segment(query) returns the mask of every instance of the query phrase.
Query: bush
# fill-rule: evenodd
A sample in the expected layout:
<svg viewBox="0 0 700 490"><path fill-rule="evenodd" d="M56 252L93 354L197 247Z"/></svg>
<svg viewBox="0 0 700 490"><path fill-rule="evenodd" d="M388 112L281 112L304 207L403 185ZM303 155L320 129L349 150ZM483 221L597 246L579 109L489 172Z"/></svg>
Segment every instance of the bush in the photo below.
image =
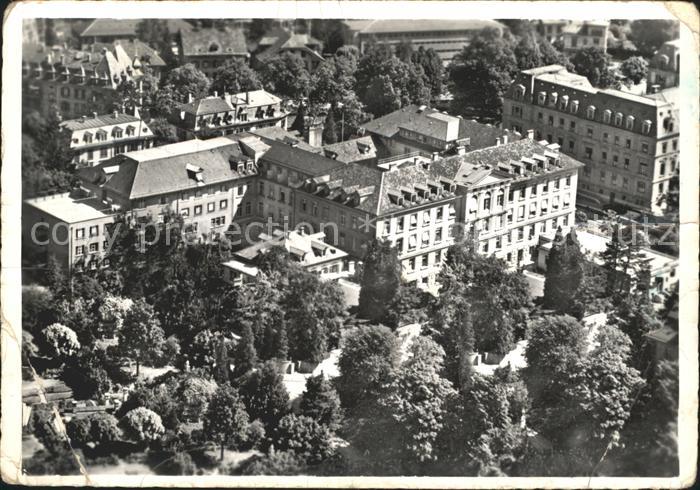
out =
<svg viewBox="0 0 700 490"><path fill-rule="evenodd" d="M118 421L113 415L105 413L96 413L88 417L90 424L90 435L92 442L99 445L111 443L120 440L121 432L118 426Z"/></svg>
<svg viewBox="0 0 700 490"><path fill-rule="evenodd" d="M124 417L121 422L127 436L132 439L139 442L151 442L161 437L165 432L160 416L154 412L144 407L139 407L128 412Z"/></svg>
<svg viewBox="0 0 700 490"><path fill-rule="evenodd" d="M85 447L87 443L92 441L90 433L90 421L86 418L72 418L66 425L67 434L73 447Z"/></svg>
<svg viewBox="0 0 700 490"><path fill-rule="evenodd" d="M244 440L241 447L244 449L258 449L263 441L264 441L266 432L265 431L264 425L258 418L248 425L246 431Z"/></svg>
<svg viewBox="0 0 700 490"><path fill-rule="evenodd" d="M189 454L185 452L177 452L160 464L156 469L158 474L167 475L192 475L196 473L197 468Z"/></svg>
<svg viewBox="0 0 700 490"><path fill-rule="evenodd" d="M317 463L327 458L332 452L330 442L331 434L327 426L322 425L309 417L291 414L282 418L273 436L273 443L275 447L281 450L292 450L302 457L310 463Z"/></svg>
<svg viewBox="0 0 700 490"><path fill-rule="evenodd" d="M64 358L77 354L81 347L76 333L71 329L59 323L55 323L42 330L46 341L53 351L53 354L59 357Z"/></svg>
<svg viewBox="0 0 700 490"><path fill-rule="evenodd" d="M273 452L267 455L248 460L241 469L242 475L272 475L276 476L291 475L299 475L305 470L306 466L302 458L292 451L284 451L280 452Z"/></svg>

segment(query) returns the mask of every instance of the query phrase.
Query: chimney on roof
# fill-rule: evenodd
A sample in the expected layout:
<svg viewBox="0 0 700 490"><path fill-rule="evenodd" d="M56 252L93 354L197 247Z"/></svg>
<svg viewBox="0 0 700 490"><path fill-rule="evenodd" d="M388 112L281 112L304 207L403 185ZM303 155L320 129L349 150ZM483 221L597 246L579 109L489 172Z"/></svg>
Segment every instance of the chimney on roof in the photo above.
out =
<svg viewBox="0 0 700 490"><path fill-rule="evenodd" d="M496 146L501 146L501 138L499 137L497 138L496 139Z"/></svg>
<svg viewBox="0 0 700 490"><path fill-rule="evenodd" d="M456 147L457 156L458 155L464 155L466 152L466 146L463 144L461 144Z"/></svg>
<svg viewBox="0 0 700 490"><path fill-rule="evenodd" d="M250 103L249 96L249 91L246 91L245 94L245 100L246 104L249 104Z"/></svg>
<svg viewBox="0 0 700 490"><path fill-rule="evenodd" d="M660 90L660 85L658 84L653 84L651 87L651 92L649 93L655 94L659 92Z"/></svg>
<svg viewBox="0 0 700 490"><path fill-rule="evenodd" d="M62 67L65 63L65 55L63 54L61 54L60 59L60 64Z"/></svg>
<svg viewBox="0 0 700 490"><path fill-rule="evenodd" d="M191 93L188 93L188 103L192 103L193 101L193 97Z"/></svg>
<svg viewBox="0 0 700 490"><path fill-rule="evenodd" d="M117 118L119 114L118 110L114 110L113 113L113 118L116 119L117 119Z"/></svg>
<svg viewBox="0 0 700 490"><path fill-rule="evenodd" d="M214 91L213 94L214 97L218 97L218 92L216 91Z"/></svg>
<svg viewBox="0 0 700 490"><path fill-rule="evenodd" d="M96 119L98 115L97 112L93 112L92 115L94 119Z"/></svg>
<svg viewBox="0 0 700 490"><path fill-rule="evenodd" d="M503 137L503 143L504 145L508 143L508 136L506 133Z"/></svg>
<svg viewBox="0 0 700 490"><path fill-rule="evenodd" d="M86 119L85 115L82 115L80 118L80 122L83 123L84 123Z"/></svg>
<svg viewBox="0 0 700 490"><path fill-rule="evenodd" d="M534 130L532 129L528 129L527 132L527 138L530 140L534 140Z"/></svg>

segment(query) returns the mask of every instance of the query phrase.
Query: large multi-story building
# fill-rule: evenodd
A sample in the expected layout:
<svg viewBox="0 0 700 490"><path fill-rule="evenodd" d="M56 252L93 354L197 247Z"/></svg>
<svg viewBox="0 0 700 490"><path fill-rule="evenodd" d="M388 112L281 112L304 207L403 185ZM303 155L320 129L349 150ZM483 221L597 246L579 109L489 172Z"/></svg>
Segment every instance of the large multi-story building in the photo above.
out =
<svg viewBox="0 0 700 490"><path fill-rule="evenodd" d="M250 56L247 49L245 36L241 29L221 28L197 28L180 32L179 54L182 64L191 63L212 80L217 69L231 60L238 59L247 62Z"/></svg>
<svg viewBox="0 0 700 490"><path fill-rule="evenodd" d="M158 59L151 58L147 61L141 58L131 58L119 42L97 51L82 51L59 46L49 48L41 45L23 45L23 102L26 107L35 109L46 116L53 110L58 110L64 118L79 117L94 111L105 112L111 111L117 88L122 81L129 80L138 81L142 74L142 68L152 62L159 64Z"/></svg>
<svg viewBox="0 0 700 490"><path fill-rule="evenodd" d="M362 54L371 43L382 44L393 47L402 42L410 42L416 49L421 48L435 50L445 64L449 63L465 46L469 44L472 38L484 29L492 29L502 34L506 28L503 24L492 20L462 19L444 19L436 20L424 19L419 22L407 19L379 19L377 20L346 20L345 23L348 27L348 38L345 42L357 45Z"/></svg>
<svg viewBox="0 0 700 490"><path fill-rule="evenodd" d="M84 46L94 43L112 43L118 40L135 40L138 36L137 31L142 19L126 19L98 18L89 24L80 35L81 44ZM165 19L168 30L171 35L176 35L178 32L191 30L194 27L188 22L181 19Z"/></svg>
<svg viewBox="0 0 700 490"><path fill-rule="evenodd" d="M492 146L498 143L520 139L521 136L510 131L449 115L427 106L410 105L403 108L365 123L361 129L370 135L375 141L381 156L399 155L415 151L430 154L473 150Z"/></svg>
<svg viewBox="0 0 700 490"><path fill-rule="evenodd" d="M164 222L169 212L183 216L187 236L205 238L228 231L237 234L228 238L248 243L276 228L295 229L309 234L322 232L327 243L347 253L350 259L361 260L371 239L387 240L397 249L405 280L433 291L446 249L453 243L457 225L475 232L481 252L498 255L514 267L532 262L539 236L572 224L579 162L560 153L556 144L537 143L528 138L451 156L415 152L381 159L366 158L372 140L344 142L329 153L326 148L302 147L297 138L255 135L247 133L204 140L194 140L119 155L96 166L80 169L82 187L96 197L91 202L105 209L96 221L121 212L136 220L149 216L156 222Z"/></svg>
<svg viewBox="0 0 700 490"><path fill-rule="evenodd" d="M70 148L73 153L73 162L78 166L94 166L105 160L122 153L150 148L154 142L154 135L148 126L141 118L136 108L133 114L123 113L115 111L111 114L101 115L94 113L90 117L82 116L78 119L69 120L61 122L61 127L70 133Z"/></svg>
<svg viewBox="0 0 700 490"><path fill-rule="evenodd" d="M307 34L298 34L282 28L275 28L266 34L258 43L255 56L255 66L263 66L270 59L285 53L288 53L302 60L307 70L310 72L314 71L324 59L322 55L322 42Z"/></svg>
<svg viewBox="0 0 700 490"><path fill-rule="evenodd" d="M557 143L563 152L585 163L579 187L579 202L598 209L610 203L615 203L644 212L660 213L664 210L659 204L659 197L668 191L669 182L678 165L678 140L679 136L677 88L645 96L635 95L615 90L594 88L585 77L567 72L562 66L552 65L523 71L517 77L504 96L503 126L520 132L533 129L537 139Z"/></svg>
<svg viewBox="0 0 700 490"><path fill-rule="evenodd" d="M105 265L103 256L111 243L108 239L110 226L114 221L115 216L109 205L93 195L78 191L43 197L38 197L26 200L23 204L22 220L23 230L23 247L55 258L61 266L67 269L88 267L95 268Z"/></svg>
<svg viewBox="0 0 700 490"><path fill-rule="evenodd" d="M169 119L176 126L179 138L186 139L238 133L276 125L286 130L287 118L289 113L280 98L263 90L256 90L234 94L218 94L190 101L175 108Z"/></svg>
<svg viewBox="0 0 700 490"><path fill-rule="evenodd" d="M567 20L543 19L538 21L537 26L538 33L550 43L561 42L564 51L568 53L576 52L576 50L593 47L606 51L609 32L609 21L605 20L596 21L592 20L579 21Z"/></svg>
<svg viewBox="0 0 700 490"><path fill-rule="evenodd" d="M665 43L656 51L649 64L647 79L647 92L653 93L673 87L678 87L679 83L680 55L680 40L676 39Z"/></svg>

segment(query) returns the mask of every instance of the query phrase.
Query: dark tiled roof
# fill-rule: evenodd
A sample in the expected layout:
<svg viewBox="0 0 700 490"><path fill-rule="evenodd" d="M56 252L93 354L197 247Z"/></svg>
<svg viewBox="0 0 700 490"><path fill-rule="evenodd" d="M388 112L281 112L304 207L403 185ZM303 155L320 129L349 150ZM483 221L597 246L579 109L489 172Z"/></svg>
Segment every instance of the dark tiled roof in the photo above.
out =
<svg viewBox="0 0 700 490"><path fill-rule="evenodd" d="M442 138L437 132L444 132L445 125L443 121L429 115L443 114L432 108L426 108L422 111L418 110L420 106L413 104L368 122L363 125L366 131L388 138L397 137L400 126L422 134ZM494 145L497 138L502 138L506 135L516 136L507 130L459 118L458 139L470 138L469 148L478 149Z"/></svg>
<svg viewBox="0 0 700 490"><path fill-rule="evenodd" d="M371 136L363 137L333 144L323 146L325 155L338 161L346 163L355 162L376 158L377 156L377 151Z"/></svg>
<svg viewBox="0 0 700 490"><path fill-rule="evenodd" d="M136 36L137 27L142 19L117 19L102 18L94 20L81 34L80 37L97 36L123 36L127 37ZM180 19L166 19L169 32L173 34L179 31L186 31L192 29L192 25L185 21Z"/></svg>
<svg viewBox="0 0 700 490"><path fill-rule="evenodd" d="M180 105L180 110L196 115L209 114L223 112L234 111L233 107L220 97L205 97L207 98L197 99L192 102Z"/></svg>
<svg viewBox="0 0 700 490"><path fill-rule="evenodd" d="M243 156L239 143L227 138L218 138L190 145L191 141L120 155L80 174L80 176L94 182L100 182L99 170L119 165L119 170L103 185L106 190L115 192L131 199L135 199L184 190L193 190L199 187L197 181L188 173L187 166L191 165L201 168L204 185L214 184L248 176L248 174L241 175L229 161L230 157L239 158ZM172 147L176 145L180 148L200 148L195 151L177 151L169 154L168 146Z"/></svg>
<svg viewBox="0 0 700 490"><path fill-rule="evenodd" d="M270 126L253 130L250 133L258 136L267 141L285 142L294 139L298 142L297 147L303 150L315 153L323 153L323 149L309 145L298 132L294 131L293 132L285 130L278 126Z"/></svg>
<svg viewBox="0 0 700 490"><path fill-rule="evenodd" d="M327 173L333 169L345 165L341 162L335 161L320 154L307 151L276 140L267 140L270 145L270 149L261 159L281 164L295 169L300 172L312 175L321 175Z"/></svg>
<svg viewBox="0 0 700 490"><path fill-rule="evenodd" d="M61 125L73 131L97 128L104 126L133 122L141 122L140 118L130 114L118 113L115 119L114 114L99 115L96 117L87 117L83 120L79 119L67 120L62 122Z"/></svg>
<svg viewBox="0 0 700 490"><path fill-rule="evenodd" d="M214 56L231 55L248 55L245 37L243 31L239 29L200 28L181 33L182 54L185 56L203 56L210 55ZM212 50L213 46L217 49Z"/></svg>
<svg viewBox="0 0 700 490"><path fill-rule="evenodd" d="M133 60L138 58L141 63L156 67L163 67L166 63L160 56L157 51L141 41L137 39L133 40L129 40L117 41L122 47L128 56ZM92 52L101 52L102 48L112 49L113 44L95 43L91 46Z"/></svg>
<svg viewBox="0 0 700 490"><path fill-rule="evenodd" d="M324 58L314 49L320 49L321 43L317 39L305 34L293 34L282 29L275 29L265 35L260 44L261 51L256 55L257 61L262 61L278 55L281 51L293 49L301 49L320 60Z"/></svg>

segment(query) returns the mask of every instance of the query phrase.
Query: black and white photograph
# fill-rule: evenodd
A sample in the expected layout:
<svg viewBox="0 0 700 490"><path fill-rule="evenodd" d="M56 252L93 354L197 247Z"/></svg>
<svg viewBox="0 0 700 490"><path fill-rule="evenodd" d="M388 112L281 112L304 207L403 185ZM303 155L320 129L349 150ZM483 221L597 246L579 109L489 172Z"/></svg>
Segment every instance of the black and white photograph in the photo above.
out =
<svg viewBox="0 0 700 490"><path fill-rule="evenodd" d="M465 1L429 14L431 2L410 2L427 12L425 18L403 18L400 3L388 2L337 10L269 10L269 17L202 1L179 14L174 1L138 16L139 2L108 2L109 10L69 8L14 18L22 38L7 38L18 61L3 76L3 153L3 419L12 404L19 447L8 481L27 484L126 484L130 477L199 484L217 476L218 485L241 486L252 477L276 477L276 486L359 486L367 478L427 477L411 484L428 488L432 477L446 477L443 489L520 478L517 486L546 487L538 478L554 478L554 487L585 487L626 477L675 489L694 483L697 453L698 32L697 13L683 21L659 2L651 15L591 7L567 18L567 7L534 10L491 7L487 19Z"/></svg>

